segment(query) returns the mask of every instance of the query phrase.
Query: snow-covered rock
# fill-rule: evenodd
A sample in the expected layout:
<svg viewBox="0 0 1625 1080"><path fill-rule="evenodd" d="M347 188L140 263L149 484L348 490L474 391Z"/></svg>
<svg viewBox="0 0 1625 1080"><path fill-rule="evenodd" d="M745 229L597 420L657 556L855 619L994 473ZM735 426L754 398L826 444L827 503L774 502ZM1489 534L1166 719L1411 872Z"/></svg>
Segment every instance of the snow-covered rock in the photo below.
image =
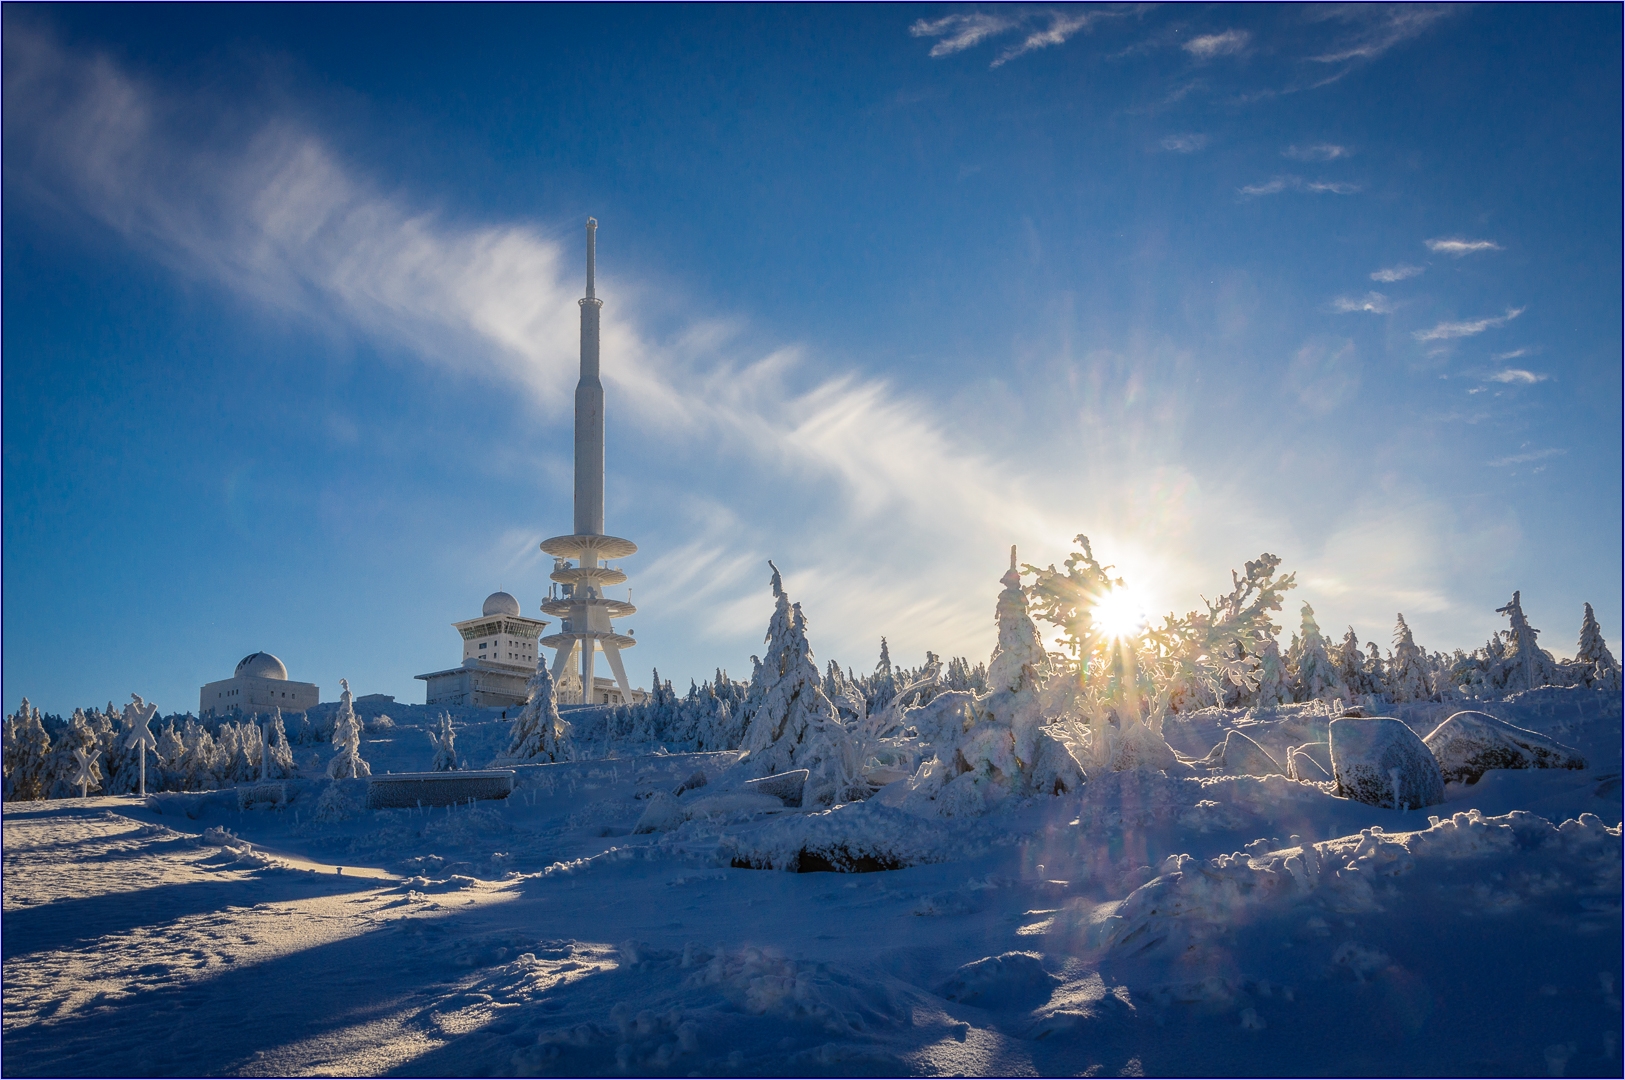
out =
<svg viewBox="0 0 1625 1080"><path fill-rule="evenodd" d="M1295 780L1323 783L1332 780L1332 770L1329 742L1316 742L1293 747L1288 752L1288 776Z"/></svg>
<svg viewBox="0 0 1625 1080"><path fill-rule="evenodd" d="M1284 776L1287 771L1261 746L1251 738L1238 730L1232 730L1227 733L1219 759L1219 763L1226 774L1259 776L1279 774Z"/></svg>
<svg viewBox="0 0 1625 1080"><path fill-rule="evenodd" d="M1344 718L1332 721L1329 727L1329 746L1338 794L1370 805L1412 809L1444 802L1444 785L1439 764L1422 740L1401 721L1391 718Z"/></svg>
<svg viewBox="0 0 1625 1080"><path fill-rule="evenodd" d="M776 798L785 806L798 807L802 805L804 789L810 775L808 769L796 769L747 782L744 787L748 793Z"/></svg>
<svg viewBox="0 0 1625 1080"><path fill-rule="evenodd" d="M1060 979L1045 970L1039 957L1027 952L1009 952L996 956L990 956L963 965L935 990L937 994L947 1000L993 1008L1010 1008L1029 1007L1047 1000Z"/></svg>
<svg viewBox="0 0 1625 1080"><path fill-rule="evenodd" d="M1438 762L1445 780L1475 784L1485 771L1492 769L1550 768L1581 769L1587 767L1584 757L1577 751L1537 733L1512 725L1483 712L1465 711L1453 714L1423 740Z"/></svg>

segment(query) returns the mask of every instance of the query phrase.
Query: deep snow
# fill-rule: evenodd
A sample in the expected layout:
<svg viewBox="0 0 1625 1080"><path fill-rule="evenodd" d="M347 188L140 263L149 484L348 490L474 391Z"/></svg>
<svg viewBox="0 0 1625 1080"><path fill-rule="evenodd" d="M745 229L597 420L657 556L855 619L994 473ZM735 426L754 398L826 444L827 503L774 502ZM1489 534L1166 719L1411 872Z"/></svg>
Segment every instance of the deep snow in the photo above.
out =
<svg viewBox="0 0 1625 1080"><path fill-rule="evenodd" d="M1467 706L1581 750L1586 769L1490 770L1476 785L1446 784L1444 804L1401 811L1334 797L1335 786L1274 775L1093 774L1081 795L1009 799L981 818L918 818L882 794L828 811L792 809L745 791L732 754L637 754L520 769L512 798L446 810L365 810L365 781L322 780L328 747L294 747L306 779L290 781L287 802L245 800L237 791L5 804L3 1074L866 1074L1619 1075L1621 1011L1620 703L1617 695L1551 687L1500 701L1407 705L1393 712L1421 737ZM1285 769L1291 747L1325 741L1329 716L1311 704L1250 713L1212 709L1170 718L1164 734L1183 755L1201 758L1236 731ZM393 706L396 729L360 740L374 775L427 768L438 709ZM512 726L487 710L460 714L456 748L475 765L504 750ZM904 868L871 873L795 873L737 865L840 864L840 851ZM667 801L659 829L635 833L639 820Z"/></svg>

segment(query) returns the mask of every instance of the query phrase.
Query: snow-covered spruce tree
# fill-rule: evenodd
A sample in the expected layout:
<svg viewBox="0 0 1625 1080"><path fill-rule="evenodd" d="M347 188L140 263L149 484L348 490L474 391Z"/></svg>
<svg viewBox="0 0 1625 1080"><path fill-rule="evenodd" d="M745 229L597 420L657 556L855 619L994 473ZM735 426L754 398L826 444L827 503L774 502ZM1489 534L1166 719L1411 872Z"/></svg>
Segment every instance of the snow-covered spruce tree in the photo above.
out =
<svg viewBox="0 0 1625 1080"><path fill-rule="evenodd" d="M181 733L177 732L172 719L158 736L154 754L158 763L158 775L149 778L149 790L185 790L185 770L186 746Z"/></svg>
<svg viewBox="0 0 1625 1080"><path fill-rule="evenodd" d="M760 689L753 685L753 694L760 702L748 720L745 736L748 766L760 777L801 768L812 770L821 763L813 738L822 724L839 724L834 707L826 697L807 637L805 618L798 604L791 605L776 566L770 561L775 608L768 631L766 657L756 665Z"/></svg>
<svg viewBox="0 0 1625 1080"><path fill-rule="evenodd" d="M360 755L360 741L361 727L353 707L353 695L346 680L341 679L341 693L339 707L334 723L332 738L335 753L328 766L328 775L334 779L348 779L370 776L370 765Z"/></svg>
<svg viewBox="0 0 1625 1080"><path fill-rule="evenodd" d="M1621 667L1608 648L1602 634L1591 604L1587 601L1584 605L1584 615L1574 664L1581 669L1577 675L1583 684L1591 687L1619 691L1621 682Z"/></svg>
<svg viewBox="0 0 1625 1080"><path fill-rule="evenodd" d="M1388 681L1387 666L1376 642L1367 642L1367 654L1363 664L1364 677L1368 685L1373 688L1370 692L1375 693L1385 692Z"/></svg>
<svg viewBox="0 0 1625 1080"><path fill-rule="evenodd" d="M1367 683L1364 670L1364 661L1357 635L1352 626L1350 626L1337 650L1335 661L1339 680L1349 692L1352 697L1375 692Z"/></svg>
<svg viewBox="0 0 1625 1080"><path fill-rule="evenodd" d="M1025 567L1038 578L1027 591L1037 615L1063 630L1064 651L1050 654L1057 713L1081 718L1095 735L1088 753L1097 760L1109 754L1110 769L1167 768L1177 761L1161 735L1174 693L1195 682L1217 694L1226 681L1252 690L1258 687L1258 662L1252 658L1277 632L1269 613L1280 610L1282 593L1295 586L1294 574L1276 576L1280 558L1267 553L1246 564L1243 576L1232 573L1232 592L1218 601L1206 601L1207 610L1176 618L1170 614L1160 626L1148 625L1135 633L1112 637L1093 623L1092 612L1116 588L1125 587L1094 559L1085 535L1075 538L1083 550L1066 559L1066 571ZM1118 727L1112 742L1104 745L1108 725Z"/></svg>
<svg viewBox="0 0 1625 1080"><path fill-rule="evenodd" d="M1507 691L1527 690L1551 684L1556 681L1557 672L1554 659L1538 646L1537 639L1540 632L1529 624L1522 610L1520 592L1515 591L1511 600L1507 605L1497 609L1497 613L1507 615L1510 623L1505 654L1498 673L1491 674L1496 686Z"/></svg>
<svg viewBox="0 0 1625 1080"><path fill-rule="evenodd" d="M896 696L898 687L886 637L882 636L881 641L879 658L867 690L867 709L872 713L888 705Z"/></svg>
<svg viewBox="0 0 1625 1080"><path fill-rule="evenodd" d="M1257 687L1250 696L1249 703L1261 708L1272 708L1292 700L1292 694L1287 666L1280 653L1278 643L1272 636L1255 645L1252 654L1257 661L1259 678Z"/></svg>
<svg viewBox="0 0 1625 1080"><path fill-rule="evenodd" d="M48 767L51 751L51 740L42 723L38 709L31 706L28 699L24 698L18 713L7 719L5 749L5 800L10 801L31 801L45 798L50 777Z"/></svg>
<svg viewBox="0 0 1625 1080"><path fill-rule="evenodd" d="M510 743L505 757L518 762L538 761L555 762L575 759L572 726L562 719L557 708L556 689L550 672L545 664L540 664L528 683L526 705L512 724Z"/></svg>
<svg viewBox="0 0 1625 1080"><path fill-rule="evenodd" d="M1338 664L1329 657L1311 606L1307 602L1302 605L1297 669L1293 696L1296 701L1332 701L1336 699L1351 700L1352 693L1342 680Z"/></svg>
<svg viewBox="0 0 1625 1080"><path fill-rule="evenodd" d="M280 707L273 707L273 712L264 739L262 752L267 760L263 772L267 779L276 780L285 779L292 776L295 771L293 756Z"/></svg>
<svg viewBox="0 0 1625 1080"><path fill-rule="evenodd" d="M435 753L431 765L431 771L455 771L458 766L455 745L455 735L449 712L442 712L438 720L436 733L432 738L435 748Z"/></svg>
<svg viewBox="0 0 1625 1080"><path fill-rule="evenodd" d="M1428 664L1424 651L1415 644L1411 631L1400 612L1397 617L1393 638L1394 646L1385 691L1391 702L1398 703L1431 698L1433 691L1428 678Z"/></svg>
<svg viewBox="0 0 1625 1080"><path fill-rule="evenodd" d="M906 804L917 812L929 809L947 817L979 814L1007 796L1017 794L1057 795L1082 789L1084 772L1063 738L1045 727L1047 711L1054 708L1057 697L1047 686L1052 665L1029 611L1013 547L1010 568L1003 577L996 606L997 644L986 670L987 692L979 696L970 689L940 690L923 706L906 710L902 715L934 750L910 780Z"/></svg>

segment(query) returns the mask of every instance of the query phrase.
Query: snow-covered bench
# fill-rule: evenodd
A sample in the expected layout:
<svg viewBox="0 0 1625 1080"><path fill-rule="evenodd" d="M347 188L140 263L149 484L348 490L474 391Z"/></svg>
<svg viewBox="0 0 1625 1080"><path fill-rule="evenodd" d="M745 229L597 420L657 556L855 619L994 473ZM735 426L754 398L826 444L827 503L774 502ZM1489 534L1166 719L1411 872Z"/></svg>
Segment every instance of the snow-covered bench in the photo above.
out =
<svg viewBox="0 0 1625 1080"><path fill-rule="evenodd" d="M369 777L367 804L372 809L426 806L444 806L467 802L474 799L505 799L513 792L515 772L510 769L494 769L384 774Z"/></svg>

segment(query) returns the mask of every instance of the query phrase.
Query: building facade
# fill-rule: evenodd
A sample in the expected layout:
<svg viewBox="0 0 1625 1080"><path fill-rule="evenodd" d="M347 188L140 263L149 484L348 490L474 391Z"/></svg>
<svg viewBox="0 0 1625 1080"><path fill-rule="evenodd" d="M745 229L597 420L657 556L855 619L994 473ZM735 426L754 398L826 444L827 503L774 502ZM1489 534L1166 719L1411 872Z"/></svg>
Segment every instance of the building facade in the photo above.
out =
<svg viewBox="0 0 1625 1080"><path fill-rule="evenodd" d="M320 700L319 686L289 680L285 665L274 655L264 652L255 652L239 662L232 678L209 683L200 688L200 716L212 713L218 715L235 712L247 715L268 714L276 707L288 712L302 712L316 706Z"/></svg>
<svg viewBox="0 0 1625 1080"><path fill-rule="evenodd" d="M426 703L481 707L523 706L528 696L528 683L540 662L539 639L548 621L523 617L517 599L501 590L486 598L480 617L453 623L463 640L462 661L457 667L414 676L426 682Z"/></svg>

